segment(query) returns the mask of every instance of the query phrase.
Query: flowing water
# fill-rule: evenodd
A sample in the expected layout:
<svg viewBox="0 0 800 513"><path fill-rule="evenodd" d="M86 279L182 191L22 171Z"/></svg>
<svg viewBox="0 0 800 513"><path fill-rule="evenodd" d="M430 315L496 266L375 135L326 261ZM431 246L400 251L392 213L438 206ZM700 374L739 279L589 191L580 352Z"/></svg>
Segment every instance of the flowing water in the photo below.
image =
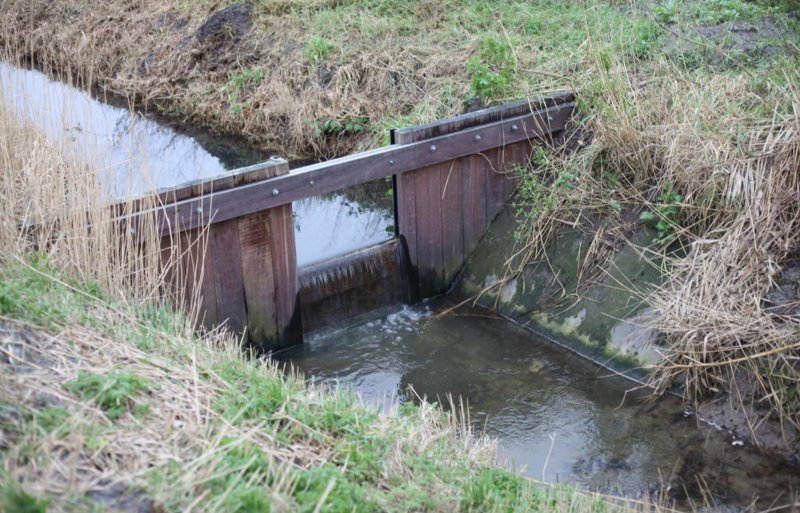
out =
<svg viewBox="0 0 800 513"><path fill-rule="evenodd" d="M700 480L715 498L717 509L741 510L754 499L759 499L759 506L767 507L774 498L786 503L800 483L791 470L755 453L746 443L705 424L675 400L667 399L650 405L631 389L632 382L610 376L608 372L505 320L478 309L460 309L457 314L436 315L449 304L436 302L421 306L405 308L385 317L341 330L330 330L314 334L304 345L281 353L276 358L294 365L316 381L353 387L368 401L388 406L394 401L414 400L415 394L447 405L447 394L465 399L474 428L499 439L501 455L533 478L578 485L607 492L634 496L666 490L685 505L701 496Z"/></svg>
<svg viewBox="0 0 800 513"><path fill-rule="evenodd" d="M110 199L138 195L148 190L172 187L188 181L219 176L237 168L265 161L271 154L250 147L240 140L198 130L188 130L129 108L117 98L101 98L53 79L35 70L12 66L0 60L0 100L37 125L51 140L82 161L97 169L102 189ZM393 224L391 202L386 196L388 185L383 181L293 203L298 266L337 256L390 238Z"/></svg>

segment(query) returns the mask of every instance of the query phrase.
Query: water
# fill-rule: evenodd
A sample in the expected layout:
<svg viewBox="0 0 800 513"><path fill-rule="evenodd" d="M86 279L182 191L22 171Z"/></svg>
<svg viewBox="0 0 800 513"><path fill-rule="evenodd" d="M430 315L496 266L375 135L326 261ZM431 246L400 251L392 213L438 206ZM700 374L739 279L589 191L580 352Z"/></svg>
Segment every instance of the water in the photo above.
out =
<svg viewBox="0 0 800 513"><path fill-rule="evenodd" d="M189 181L223 175L235 169L267 160L271 155L248 146L243 141L177 125L130 109L120 99L108 98L104 101L81 90L52 79L35 70L16 67L0 61L0 99L42 129L49 139L98 171L102 191L111 199L138 195L149 190L171 187ZM388 239L392 235L386 230L392 226L391 202L386 196L387 186L383 181L316 198L310 198L294 203L296 240L299 266L310 264Z"/></svg>
<svg viewBox="0 0 800 513"><path fill-rule="evenodd" d="M409 400L408 386L418 394L445 404L447 394L463 397L468 404L471 420L477 429L499 439L501 455L535 479L574 484L606 492L637 497L669 488L670 496L683 502L700 494L696 479L701 478L718 501L717 507L737 511L758 497L760 506L767 506L775 498L791 499L786 494L800 485L789 469L760 456L727 433L717 431L699 421L676 400L668 399L649 405L637 393L626 393L633 385L507 321L477 309L460 309L458 314L435 315L448 304L434 303L425 306L406 308L391 315L350 328L320 333L307 340L305 345L277 355L279 359L293 364L317 381L354 387L366 400L388 406L394 400Z"/></svg>

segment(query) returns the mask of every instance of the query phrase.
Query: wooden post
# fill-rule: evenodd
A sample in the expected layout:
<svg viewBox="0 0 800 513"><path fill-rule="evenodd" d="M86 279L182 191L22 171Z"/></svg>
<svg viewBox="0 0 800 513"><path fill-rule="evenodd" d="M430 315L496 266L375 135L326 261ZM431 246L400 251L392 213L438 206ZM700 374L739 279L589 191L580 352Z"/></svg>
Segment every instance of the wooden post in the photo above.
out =
<svg viewBox="0 0 800 513"><path fill-rule="evenodd" d="M171 233L162 238L162 254L166 256L177 251L181 252L171 276L173 284L183 284L177 295L187 302L194 296L199 303L199 324L208 329L224 324L236 333L245 335L248 343L259 351L269 351L302 342L299 307L297 303L298 289L293 220L291 203L219 222L212 218L206 226L182 232L178 235ZM204 198L213 213L214 194L223 190L261 181L288 173L288 163L281 159L273 159L268 164L244 168L224 177L187 184L159 193L161 199L167 203L171 199Z"/></svg>
<svg viewBox="0 0 800 513"><path fill-rule="evenodd" d="M533 143L528 138L514 141L498 141L494 147L406 172L396 177L396 195L398 233L407 242L414 283L421 297L429 297L446 291L468 256L477 245L485 230L513 193L518 183L512 169L514 165L526 165L530 158ZM521 101L427 124L394 131L393 142L398 145L408 145L459 133L483 125L557 106L569 106L574 97L569 93L558 93L532 101ZM546 133L563 129L566 117L549 124L551 119L545 120ZM483 138L473 137L471 141L478 142Z"/></svg>

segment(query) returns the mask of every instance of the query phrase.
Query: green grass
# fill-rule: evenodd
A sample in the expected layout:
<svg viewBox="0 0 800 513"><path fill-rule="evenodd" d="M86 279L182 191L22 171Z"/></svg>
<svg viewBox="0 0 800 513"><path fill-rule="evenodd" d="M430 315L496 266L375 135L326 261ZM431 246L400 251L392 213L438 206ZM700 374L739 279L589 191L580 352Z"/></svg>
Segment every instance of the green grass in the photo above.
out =
<svg viewBox="0 0 800 513"><path fill-rule="evenodd" d="M128 372L113 372L106 375L81 372L76 379L65 384L65 389L85 400L90 400L96 403L106 414L111 420L115 420L139 405L136 402L136 397L148 392L152 387L147 380ZM147 412L139 407L137 413L143 414Z"/></svg>
<svg viewBox="0 0 800 513"><path fill-rule="evenodd" d="M318 65L328 60L331 55L337 48L333 43L321 36L314 36L306 43L303 52L304 57L314 66Z"/></svg>
<svg viewBox="0 0 800 513"><path fill-rule="evenodd" d="M22 264L3 267L4 286L15 290L34 281L43 312L23 319L54 331L86 319L75 313L87 307L105 321L82 324L105 338L104 351L129 345L145 352L127 363L138 369L167 369L168 380L177 380L186 366L195 369L196 377L184 382L162 384L176 391L193 390L195 378L210 394L199 399L217 412L185 441L174 432L166 436L177 441L172 458L154 463L143 473L127 476L125 464L114 467L118 476L154 500L166 511L182 511L202 495L202 512L262 513L282 509L305 512L498 511L563 511L567 503L582 511L596 511L594 496L559 488L543 487L512 472L494 467L486 457L468 456L453 416L429 404L404 404L395 416L385 416L378 407L364 406L353 392L310 388L296 377L282 373L268 363L225 350L218 342L187 338L176 330L180 316L167 310L137 305L112 305L65 284L67 279L47 277L45 259L33 260L41 274ZM7 432L15 434L10 445L0 449L0 457L13 457L18 469L31 465L44 465L59 454L48 449L55 440L76 440L83 457L131 451L118 444L137 439L142 428L161 419L158 415L141 411L140 404L169 412L175 397L160 393L161 385L143 378L131 368L124 371L83 372L62 387L77 400L100 407L113 422L112 426L86 421L82 404L69 402L51 406L4 404L0 412ZM49 500L57 501L60 509L79 511L93 507L88 497L51 495L44 501L28 496L27 486L12 488L10 477L0 475L6 511L44 511ZM174 417L190 423L195 416L194 399ZM151 345L141 345L141 331L151 334ZM63 311L56 316L46 312L49 304ZM151 437L159 432L149 427L142 436ZM25 313L12 301L14 315ZM124 352L129 359L138 353Z"/></svg>
<svg viewBox="0 0 800 513"><path fill-rule="evenodd" d="M49 501L38 499L15 486L8 484L4 485L0 480L0 513L47 513Z"/></svg>

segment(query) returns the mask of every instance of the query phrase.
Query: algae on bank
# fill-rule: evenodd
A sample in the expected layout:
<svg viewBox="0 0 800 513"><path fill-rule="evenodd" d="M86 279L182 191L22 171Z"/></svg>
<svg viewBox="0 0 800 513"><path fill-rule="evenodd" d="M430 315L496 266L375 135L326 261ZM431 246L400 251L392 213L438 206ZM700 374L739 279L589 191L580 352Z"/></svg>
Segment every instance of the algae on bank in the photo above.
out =
<svg viewBox="0 0 800 513"><path fill-rule="evenodd" d="M627 237L614 240L601 268L592 269L590 277L582 267L593 240L617 220L597 218L594 229L566 228L557 233L547 246L546 257L540 261L526 266L521 274L498 278L497 273L514 266L508 261L516 251L515 227L518 221L513 204L506 207L493 222L477 249L467 260L457 292L466 297L477 297L480 304L496 311L522 325L559 342L601 363L622 371L629 371L658 361L655 332L646 326L641 317L647 310L646 295L661 279L659 266L641 250L653 237L653 231L639 223L618 227Z"/></svg>

